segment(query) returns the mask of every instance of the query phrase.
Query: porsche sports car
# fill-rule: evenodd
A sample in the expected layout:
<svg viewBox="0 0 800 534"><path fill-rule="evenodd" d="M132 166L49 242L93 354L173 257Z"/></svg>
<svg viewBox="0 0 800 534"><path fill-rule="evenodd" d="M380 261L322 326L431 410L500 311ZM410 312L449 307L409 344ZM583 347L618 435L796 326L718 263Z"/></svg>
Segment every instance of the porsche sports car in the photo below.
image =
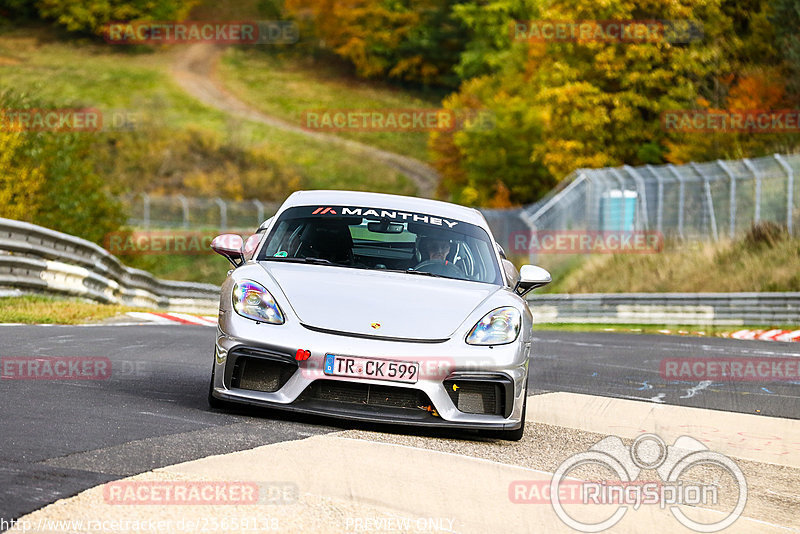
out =
<svg viewBox="0 0 800 534"><path fill-rule="evenodd" d="M477 210L440 201L383 194L327 190L296 192L245 242L236 234L217 236L210 246L234 265L222 287L209 401L213 408L239 403L361 420L488 430L489 434L507 439L520 439L523 431L533 319L523 296L527 291L551 282L546 270L528 264L517 271L495 242L485 219Z"/></svg>

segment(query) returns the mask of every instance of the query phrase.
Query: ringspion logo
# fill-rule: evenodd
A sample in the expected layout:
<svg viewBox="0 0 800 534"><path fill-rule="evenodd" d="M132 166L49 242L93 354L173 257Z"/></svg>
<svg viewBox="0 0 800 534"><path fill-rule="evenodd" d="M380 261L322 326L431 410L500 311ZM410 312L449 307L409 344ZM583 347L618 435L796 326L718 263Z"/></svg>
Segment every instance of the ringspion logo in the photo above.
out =
<svg viewBox="0 0 800 534"><path fill-rule="evenodd" d="M600 532L611 528L621 521L631 507L636 510L642 505L656 505L663 509L668 509L679 523L698 532L717 532L730 526L741 516L747 502L748 490L745 476L737 464L727 456L710 450L701 442L689 436L679 436L672 445L668 445L656 434L640 434L628 449L619 437L609 436L596 443L586 452L575 454L565 460L554 472L550 485L549 497L554 510L563 523L580 532ZM596 514L588 518L577 517L575 511L569 514L563 506L576 500L574 493L563 493L560 487L565 484L574 487L569 475L572 471L587 466L613 473L617 481L587 481L580 485L579 504L618 504L617 508L600 521ZM716 507L722 503L732 503L710 523L686 514L681 507ZM638 476L645 470L654 470L661 481L638 483ZM721 477L732 480L730 485L718 483ZM701 482L703 476L714 479L706 483ZM566 496L568 500L562 501L561 496Z"/></svg>

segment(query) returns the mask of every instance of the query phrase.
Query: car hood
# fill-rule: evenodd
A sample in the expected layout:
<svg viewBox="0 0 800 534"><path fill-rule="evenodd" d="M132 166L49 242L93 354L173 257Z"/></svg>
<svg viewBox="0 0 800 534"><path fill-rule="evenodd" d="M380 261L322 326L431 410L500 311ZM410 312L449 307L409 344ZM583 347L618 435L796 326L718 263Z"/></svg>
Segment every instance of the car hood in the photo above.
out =
<svg viewBox="0 0 800 534"><path fill-rule="evenodd" d="M301 322L308 327L372 337L397 338L412 340L443 340L449 338L475 308L500 288L494 285L472 282L381 271L290 263L260 262L261 266L273 277Z"/></svg>

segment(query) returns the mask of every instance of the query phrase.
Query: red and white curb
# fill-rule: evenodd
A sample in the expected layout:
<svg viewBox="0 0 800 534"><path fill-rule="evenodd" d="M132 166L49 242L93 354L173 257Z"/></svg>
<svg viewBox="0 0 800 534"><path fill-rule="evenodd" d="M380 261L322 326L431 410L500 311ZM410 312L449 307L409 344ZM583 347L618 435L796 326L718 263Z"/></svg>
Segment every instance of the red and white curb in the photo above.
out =
<svg viewBox="0 0 800 534"><path fill-rule="evenodd" d="M127 316L131 317L140 321L152 324L160 324L167 325L182 324L206 326L217 326L217 316L203 315L196 315L183 313L147 312L128 312Z"/></svg>
<svg viewBox="0 0 800 534"><path fill-rule="evenodd" d="M781 341L782 342L800 342L800 330L794 330L794 331L778 329L773 329L769 330L740 330L724 336L736 339L745 340Z"/></svg>

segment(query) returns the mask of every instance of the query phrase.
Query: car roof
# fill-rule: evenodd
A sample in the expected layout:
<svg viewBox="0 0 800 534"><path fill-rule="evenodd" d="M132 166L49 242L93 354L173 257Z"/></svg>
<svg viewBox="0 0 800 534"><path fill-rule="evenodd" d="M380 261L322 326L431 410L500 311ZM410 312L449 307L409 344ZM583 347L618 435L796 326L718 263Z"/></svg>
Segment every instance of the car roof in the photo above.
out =
<svg viewBox="0 0 800 534"><path fill-rule="evenodd" d="M329 206L348 206L398 210L422 213L469 223L488 229L487 222L481 213L475 209L447 202L429 199L381 193L335 190L311 190L295 192L288 197L280 209L279 213L290 207L310 205Z"/></svg>

